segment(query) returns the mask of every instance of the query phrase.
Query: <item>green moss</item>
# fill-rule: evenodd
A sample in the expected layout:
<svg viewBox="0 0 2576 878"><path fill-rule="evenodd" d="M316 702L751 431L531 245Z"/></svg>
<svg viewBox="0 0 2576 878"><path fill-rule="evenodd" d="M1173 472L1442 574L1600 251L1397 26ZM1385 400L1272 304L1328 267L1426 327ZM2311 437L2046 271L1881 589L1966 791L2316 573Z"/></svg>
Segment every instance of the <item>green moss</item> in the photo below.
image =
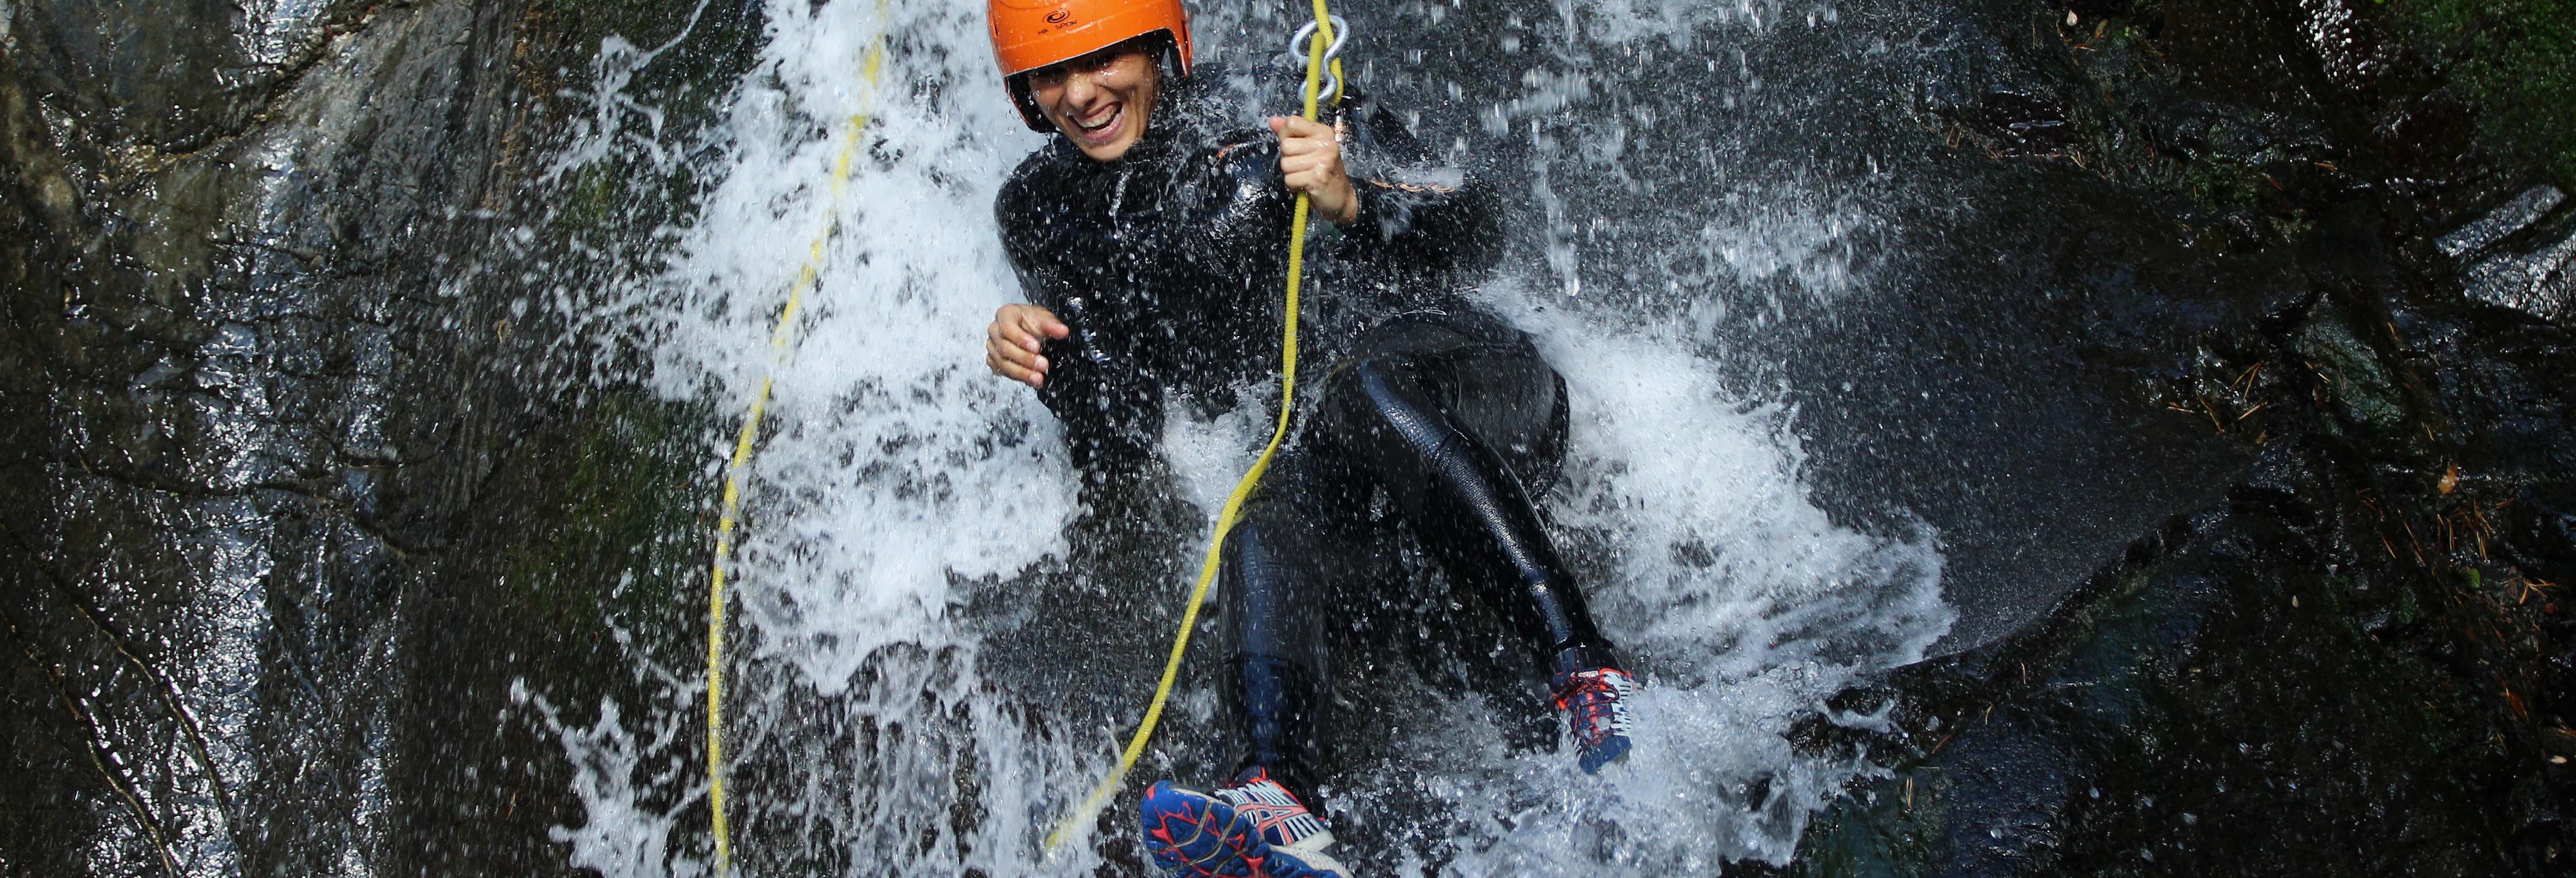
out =
<svg viewBox="0 0 2576 878"><path fill-rule="evenodd" d="M2386 437L2403 434L2404 408L2393 377L2377 355L2338 315L2322 309L2295 337L2293 345L2315 371L2343 417Z"/></svg>
<svg viewBox="0 0 2576 878"><path fill-rule="evenodd" d="M703 484L694 456L697 418L683 407L649 398L638 390L606 392L577 419L563 458L544 468L552 471L529 488L551 494L551 513L540 517L548 531L518 542L501 568L505 584L529 610L560 623L590 628L612 617L631 619L649 616L672 595L703 587L696 579L706 547L700 533L702 513L713 502L714 486Z"/></svg>
<svg viewBox="0 0 2576 878"><path fill-rule="evenodd" d="M1860 788L1835 802L1806 832L1798 856L1785 873L1800 878L1834 878L1868 876L1895 878L1938 873L1950 852L1946 843L1951 814L1947 772L1937 765L1901 769L1896 777Z"/></svg>
<svg viewBox="0 0 2576 878"><path fill-rule="evenodd" d="M664 149L688 146L719 121L725 98L750 67L760 43L761 21L754 8L714 3L692 21L695 0L541 0L531 11L520 71L531 93L588 92L604 85L591 72L611 36L641 50L670 46L632 69L618 87L623 99L652 109L654 113L607 113L607 131L574 124L565 128L579 137L606 138L618 144L552 180L535 206L552 223L556 240L576 242L585 253L612 255L608 263L626 266L653 266L672 243L654 229L688 225L709 182L696 162L667 160L659 151L627 148L627 142L652 141Z"/></svg>
<svg viewBox="0 0 2576 878"><path fill-rule="evenodd" d="M614 223L625 200L625 177L614 163L603 162L582 166L570 174L553 221L571 231L598 230L619 231Z"/></svg>
<svg viewBox="0 0 2576 878"><path fill-rule="evenodd" d="M2507 151L2545 165L2561 185L2576 185L2576 0L2378 0L2389 13L2386 20L2399 37L2433 49L2436 57L2447 59L2451 81L2479 106L2482 130Z"/></svg>

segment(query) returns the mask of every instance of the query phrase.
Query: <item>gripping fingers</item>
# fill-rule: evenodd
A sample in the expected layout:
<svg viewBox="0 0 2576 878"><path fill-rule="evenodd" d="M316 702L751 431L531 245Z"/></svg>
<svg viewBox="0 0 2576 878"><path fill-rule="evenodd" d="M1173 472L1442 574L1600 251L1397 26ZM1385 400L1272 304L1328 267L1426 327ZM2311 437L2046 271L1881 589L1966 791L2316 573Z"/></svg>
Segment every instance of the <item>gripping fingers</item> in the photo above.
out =
<svg viewBox="0 0 2576 878"><path fill-rule="evenodd" d="M1321 122L1297 116L1273 116L1272 130L1284 138L1323 140L1328 143L1336 133L1336 129Z"/></svg>
<svg viewBox="0 0 2576 878"><path fill-rule="evenodd" d="M1282 137L1280 150L1283 157L1302 157L1328 151L1337 151L1337 146L1324 137L1291 135Z"/></svg>
<svg viewBox="0 0 2576 878"><path fill-rule="evenodd" d="M999 310L987 331L987 366L997 375L1037 387L1041 385L1050 363L1039 352L1042 346L1042 337L1065 337L1068 328L1042 309L1021 305L1008 305Z"/></svg>
<svg viewBox="0 0 2576 878"><path fill-rule="evenodd" d="M1311 153L1284 156L1281 161L1282 174L1294 174L1299 172L1320 170L1339 165L1338 156Z"/></svg>
<svg viewBox="0 0 2576 878"><path fill-rule="evenodd" d="M1340 128L1297 117L1272 117L1270 127L1280 139L1280 168L1284 185L1290 190L1306 193L1316 199L1315 206L1323 216L1335 222L1348 222L1356 216L1357 204L1344 167L1339 142Z"/></svg>
<svg viewBox="0 0 2576 878"><path fill-rule="evenodd" d="M1042 343L1041 338L1063 339L1070 334L1070 329L1051 313L1039 308L1029 307L1024 310L1017 327L1021 331L1020 343L1032 352L1038 350Z"/></svg>
<svg viewBox="0 0 2576 878"><path fill-rule="evenodd" d="M988 368L996 375L1036 387L1042 385L1044 374L1044 360L1038 355L1019 350L1012 345L996 344L988 347L987 360Z"/></svg>
<svg viewBox="0 0 2576 878"><path fill-rule="evenodd" d="M1312 191L1321 180L1322 176L1315 168L1295 168L1293 169L1283 169L1283 184L1292 191Z"/></svg>
<svg viewBox="0 0 2576 878"><path fill-rule="evenodd" d="M1042 372L1047 368L1045 358L1031 348L1037 347L1034 340L1021 341L997 335L988 346L988 358L1027 370Z"/></svg>
<svg viewBox="0 0 2576 878"><path fill-rule="evenodd" d="M1329 198L1334 191L1327 180L1318 172L1307 172L1299 175L1292 175L1285 178L1286 187L1292 192L1302 192L1316 198Z"/></svg>
<svg viewBox="0 0 2576 878"><path fill-rule="evenodd" d="M1292 190L1314 192L1321 188L1333 185L1346 176L1342 171L1337 156L1302 155L1282 158L1281 165L1283 183Z"/></svg>

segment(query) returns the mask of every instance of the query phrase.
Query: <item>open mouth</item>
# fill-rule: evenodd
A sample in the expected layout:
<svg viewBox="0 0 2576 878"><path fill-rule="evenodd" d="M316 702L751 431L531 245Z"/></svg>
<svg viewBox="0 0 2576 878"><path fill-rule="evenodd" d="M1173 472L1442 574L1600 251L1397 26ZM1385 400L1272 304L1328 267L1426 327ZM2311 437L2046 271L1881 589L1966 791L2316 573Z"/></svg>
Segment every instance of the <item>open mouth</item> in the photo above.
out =
<svg viewBox="0 0 2576 878"><path fill-rule="evenodd" d="M1113 137L1123 116L1123 104L1113 104L1100 110L1089 119L1077 118L1072 120L1086 141L1103 142Z"/></svg>

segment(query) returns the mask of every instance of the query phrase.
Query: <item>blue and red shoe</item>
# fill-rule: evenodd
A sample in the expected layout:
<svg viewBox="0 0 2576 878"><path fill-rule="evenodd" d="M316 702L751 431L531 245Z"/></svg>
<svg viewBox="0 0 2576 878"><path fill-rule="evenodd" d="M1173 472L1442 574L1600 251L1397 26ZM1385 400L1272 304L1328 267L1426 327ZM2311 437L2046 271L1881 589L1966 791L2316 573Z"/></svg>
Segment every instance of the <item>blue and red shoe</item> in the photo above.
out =
<svg viewBox="0 0 2576 878"><path fill-rule="evenodd" d="M1147 792L1141 806L1143 835L1152 862L1174 878L1348 878L1349 872L1321 851L1334 841L1326 827L1293 796L1257 769L1211 795L1178 788L1160 781Z"/></svg>
<svg viewBox="0 0 2576 878"><path fill-rule="evenodd" d="M1273 847L1297 853L1318 854L1337 841L1321 819L1284 786L1272 778L1265 767L1255 766L1245 770L1231 781L1214 792L1214 796L1232 806L1238 815L1252 821L1265 841Z"/></svg>
<svg viewBox="0 0 2576 878"><path fill-rule="evenodd" d="M1631 748L1631 717L1627 701L1633 698L1638 685L1634 677L1619 669L1606 667L1555 674L1552 680L1556 707L1568 711L1571 735L1577 745L1579 766L1587 773L1596 773L1603 767L1624 757Z"/></svg>

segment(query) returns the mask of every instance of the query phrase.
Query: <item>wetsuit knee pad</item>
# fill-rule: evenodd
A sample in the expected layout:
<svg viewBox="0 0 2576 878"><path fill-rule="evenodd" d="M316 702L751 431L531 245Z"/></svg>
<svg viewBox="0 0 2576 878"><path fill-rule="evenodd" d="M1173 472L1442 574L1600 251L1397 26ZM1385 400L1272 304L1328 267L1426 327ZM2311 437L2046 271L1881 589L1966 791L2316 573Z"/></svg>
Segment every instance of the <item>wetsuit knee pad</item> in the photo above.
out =
<svg viewBox="0 0 2576 878"><path fill-rule="evenodd" d="M1379 437L1389 426L1391 407L1434 407L1440 405L1415 357L1401 354L1380 354L1348 361L1335 369L1327 379L1324 427L1330 437L1351 444L1364 441L1384 441Z"/></svg>
<svg viewBox="0 0 2576 878"><path fill-rule="evenodd" d="M1569 416L1563 378L1531 349L1523 352L1499 345L1462 353L1447 364L1455 387L1450 411L1459 427L1499 455L1532 495L1543 494L1556 482L1564 455Z"/></svg>
<svg viewBox="0 0 2576 878"><path fill-rule="evenodd" d="M1398 320L1366 333L1354 347L1352 356L1329 373L1322 387L1324 432L1362 442L1382 431L1389 417L1386 393L1401 395L1410 408L1436 410L1447 424L1493 451L1532 494L1548 491L1559 474L1570 419L1563 377L1545 361L1528 335L1491 317L1469 312L1419 316Z"/></svg>

